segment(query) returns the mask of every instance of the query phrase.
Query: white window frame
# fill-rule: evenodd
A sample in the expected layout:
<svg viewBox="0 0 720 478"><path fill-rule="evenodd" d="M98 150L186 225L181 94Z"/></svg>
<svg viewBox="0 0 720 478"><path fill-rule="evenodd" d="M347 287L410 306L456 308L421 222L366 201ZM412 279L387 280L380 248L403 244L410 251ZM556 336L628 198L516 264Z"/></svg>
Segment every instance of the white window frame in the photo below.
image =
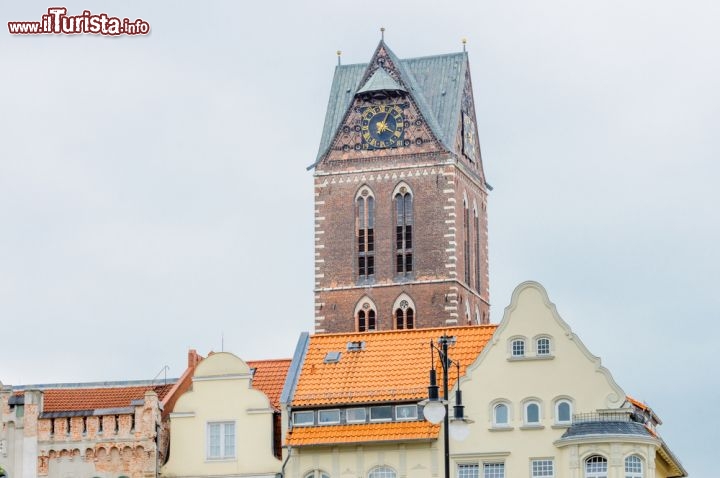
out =
<svg viewBox="0 0 720 478"><path fill-rule="evenodd" d="M456 474L457 478L480 478L480 463L457 463Z"/></svg>
<svg viewBox="0 0 720 478"><path fill-rule="evenodd" d="M547 357L552 355L552 342L549 336L542 336L535 339L535 347L536 355L540 357ZM543 340L547 341L547 351L541 353L540 348L540 341L544 341Z"/></svg>
<svg viewBox="0 0 720 478"><path fill-rule="evenodd" d="M320 470L316 469L306 473L303 478L330 478L330 475L322 470Z"/></svg>
<svg viewBox="0 0 720 478"><path fill-rule="evenodd" d="M407 405L397 405L395 408L395 414L396 420L400 421L417 420L418 418L418 408L416 404L411 404ZM414 414L412 413L406 417L401 416L401 409L413 410Z"/></svg>
<svg viewBox="0 0 720 478"><path fill-rule="evenodd" d="M212 421L206 423L206 459L210 461L227 460L234 460L237 455L237 436L236 434L237 430L235 421ZM215 426L219 426L219 453L217 456L213 456L211 449L211 428ZM226 452L227 448L226 437L226 427L232 426L232 455L227 455Z"/></svg>
<svg viewBox="0 0 720 478"><path fill-rule="evenodd" d="M340 409L326 409L324 410L318 410L318 415L317 419L318 421L318 425L323 425L340 424ZM323 421L321 417L325 414L329 414L330 413L336 414L337 419L328 421Z"/></svg>
<svg viewBox="0 0 720 478"><path fill-rule="evenodd" d="M505 478L505 462L488 462L483 462L482 471L482 478ZM496 473L499 469L500 473Z"/></svg>
<svg viewBox="0 0 720 478"><path fill-rule="evenodd" d="M643 460L640 456L636 454L628 455L624 460L624 470L625 470L624 474L625 478L644 478L644 467ZM628 470L628 460L632 460L630 459L635 459L640 467L640 471L634 470Z"/></svg>
<svg viewBox="0 0 720 478"><path fill-rule="evenodd" d="M346 410L346 422L349 423L364 423L367 421L368 413L367 409L365 408L350 408ZM351 419L350 416L349 412L355 410L362 410L363 412L363 418L361 419Z"/></svg>
<svg viewBox="0 0 720 478"><path fill-rule="evenodd" d="M543 418L542 413L542 407L541 403L537 400L529 400L523 403L523 418L525 426L529 426L533 427L540 426ZM538 410L538 421L534 422L529 421L528 416L528 410L531 405L536 405Z"/></svg>
<svg viewBox="0 0 720 478"><path fill-rule="evenodd" d="M572 422L573 408L573 404L571 400L567 399L558 399L555 403L555 423L560 425L564 425L571 424ZM567 404L569 408L568 420L560 420L560 404Z"/></svg>
<svg viewBox="0 0 720 478"><path fill-rule="evenodd" d="M379 466L372 468L368 474L368 478L397 478L397 472L392 468L383 464L382 466Z"/></svg>
<svg viewBox="0 0 720 478"><path fill-rule="evenodd" d="M533 478L555 478L554 458L538 458L536 459L532 459L530 465L530 476Z"/></svg>
<svg viewBox="0 0 720 478"><path fill-rule="evenodd" d="M300 411L294 411L292 415L293 421L293 426L310 426L315 425L315 412L311 410L304 410ZM308 422L298 422L296 417L299 415L305 415L307 414L312 414L312 421Z"/></svg>
<svg viewBox="0 0 720 478"><path fill-rule="evenodd" d="M583 478L608 478L608 462L607 458L598 454L594 454L589 456L583 460ZM596 457L602 459L605 465L605 469L598 471L599 470L588 471L588 465L591 459L596 458Z"/></svg>
<svg viewBox="0 0 720 478"><path fill-rule="evenodd" d="M509 428L511 419L511 408L509 404L505 401L500 401L492 404L492 424L494 428ZM502 423L497 421L497 408L500 406L504 406L506 409L506 422Z"/></svg>
<svg viewBox="0 0 720 478"><path fill-rule="evenodd" d="M523 338L516 338L511 340L510 347L510 351L511 357L515 358L526 357L526 340ZM516 348L516 343L518 345Z"/></svg>

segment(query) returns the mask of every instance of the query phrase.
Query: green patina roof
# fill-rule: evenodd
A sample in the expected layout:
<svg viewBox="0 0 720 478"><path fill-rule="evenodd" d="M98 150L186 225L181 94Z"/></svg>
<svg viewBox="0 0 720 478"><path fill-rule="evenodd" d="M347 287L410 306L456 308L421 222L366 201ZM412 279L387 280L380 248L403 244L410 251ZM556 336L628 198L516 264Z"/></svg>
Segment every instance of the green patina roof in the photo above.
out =
<svg viewBox="0 0 720 478"><path fill-rule="evenodd" d="M399 70L403 88L383 70L384 75L375 73L366 82L361 91L357 91L369 64L338 65L335 70L319 149L316 161L310 168L315 167L327 151L356 93L364 91L378 91L374 85L372 90L366 89L371 82L387 84L387 78L412 96L431 130L447 149L454 152L454 140L459 123L465 75L468 67L467 54L463 52L407 59L399 59L382 41L378 47L384 47L390 58Z"/></svg>
<svg viewBox="0 0 720 478"><path fill-rule="evenodd" d="M361 93L379 91L408 91L395 81L384 68L379 67L372 75L362 88L360 88L356 93Z"/></svg>

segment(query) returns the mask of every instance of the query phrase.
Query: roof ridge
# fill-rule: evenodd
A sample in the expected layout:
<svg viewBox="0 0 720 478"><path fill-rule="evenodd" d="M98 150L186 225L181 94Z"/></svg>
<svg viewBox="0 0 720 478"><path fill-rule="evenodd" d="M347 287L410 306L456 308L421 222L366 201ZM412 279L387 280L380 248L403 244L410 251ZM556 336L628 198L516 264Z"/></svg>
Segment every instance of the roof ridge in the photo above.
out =
<svg viewBox="0 0 720 478"><path fill-rule="evenodd" d="M401 333L403 334L429 332L434 330L439 331L465 330L487 328L496 328L499 324L479 324L475 325L470 325L435 327L427 327L411 329L397 329L379 330L367 332L348 332L322 333L312 334L311 337L333 337L347 335L356 335L360 337L365 336L375 336L383 334Z"/></svg>
<svg viewBox="0 0 720 478"><path fill-rule="evenodd" d="M263 359L249 360L246 362L269 362L292 361L292 359L290 358L284 358L280 359Z"/></svg>
<svg viewBox="0 0 720 478"><path fill-rule="evenodd" d="M34 384L20 385L12 386L12 389L18 391L22 390L37 389L43 390L48 389L84 389L95 388L99 389L104 388L133 388L171 385L178 381L178 378L169 378L162 381L166 383L159 383L155 380L114 381L97 382L59 383Z"/></svg>

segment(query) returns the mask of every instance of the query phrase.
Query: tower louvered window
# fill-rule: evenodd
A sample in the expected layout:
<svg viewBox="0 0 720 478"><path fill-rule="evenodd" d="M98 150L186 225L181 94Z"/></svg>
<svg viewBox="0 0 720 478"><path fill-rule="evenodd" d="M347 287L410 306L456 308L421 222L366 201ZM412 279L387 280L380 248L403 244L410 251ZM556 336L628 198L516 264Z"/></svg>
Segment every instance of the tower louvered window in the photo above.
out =
<svg viewBox="0 0 720 478"><path fill-rule="evenodd" d="M465 202L464 205L464 270L464 274L465 282L469 287L470 281L470 247L469 212L467 202Z"/></svg>
<svg viewBox="0 0 720 478"><path fill-rule="evenodd" d="M374 275L374 199L365 189L361 196L356 199L357 249L358 275L360 279L366 279Z"/></svg>
<svg viewBox="0 0 720 478"><path fill-rule="evenodd" d="M480 237L479 220L477 210L474 218L475 248L475 287L476 291L480 292L480 288L481 284L480 279Z"/></svg>
<svg viewBox="0 0 720 478"><path fill-rule="evenodd" d="M396 273L399 275L404 275L413 271L413 241L412 237L413 231L413 213L412 194L403 187L395 196L396 222Z"/></svg>

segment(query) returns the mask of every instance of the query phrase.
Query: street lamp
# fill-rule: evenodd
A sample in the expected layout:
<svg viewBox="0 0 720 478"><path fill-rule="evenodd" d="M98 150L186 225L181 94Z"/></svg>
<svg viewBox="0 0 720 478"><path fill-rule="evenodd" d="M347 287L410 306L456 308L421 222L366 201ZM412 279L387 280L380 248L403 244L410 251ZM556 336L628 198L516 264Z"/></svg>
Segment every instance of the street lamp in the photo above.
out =
<svg viewBox="0 0 720 478"><path fill-rule="evenodd" d="M449 358L448 351L448 345L455 342L455 338L444 335L438 339L437 345L432 341L430 342L431 356L430 384L428 388L428 399L421 402L425 419L431 423L436 424L444 421L444 478L450 478L450 466L449 437L452 436L454 440L463 441L469 434L469 425L473 421L464 417L464 407L462 403L462 395L460 389L460 363ZM453 408L453 418L450 419L448 411L448 373L451 365L455 365L457 369L458 385L455 398L455 404ZM439 399L439 390L434 362L435 352L438 354L443 372L443 400Z"/></svg>

